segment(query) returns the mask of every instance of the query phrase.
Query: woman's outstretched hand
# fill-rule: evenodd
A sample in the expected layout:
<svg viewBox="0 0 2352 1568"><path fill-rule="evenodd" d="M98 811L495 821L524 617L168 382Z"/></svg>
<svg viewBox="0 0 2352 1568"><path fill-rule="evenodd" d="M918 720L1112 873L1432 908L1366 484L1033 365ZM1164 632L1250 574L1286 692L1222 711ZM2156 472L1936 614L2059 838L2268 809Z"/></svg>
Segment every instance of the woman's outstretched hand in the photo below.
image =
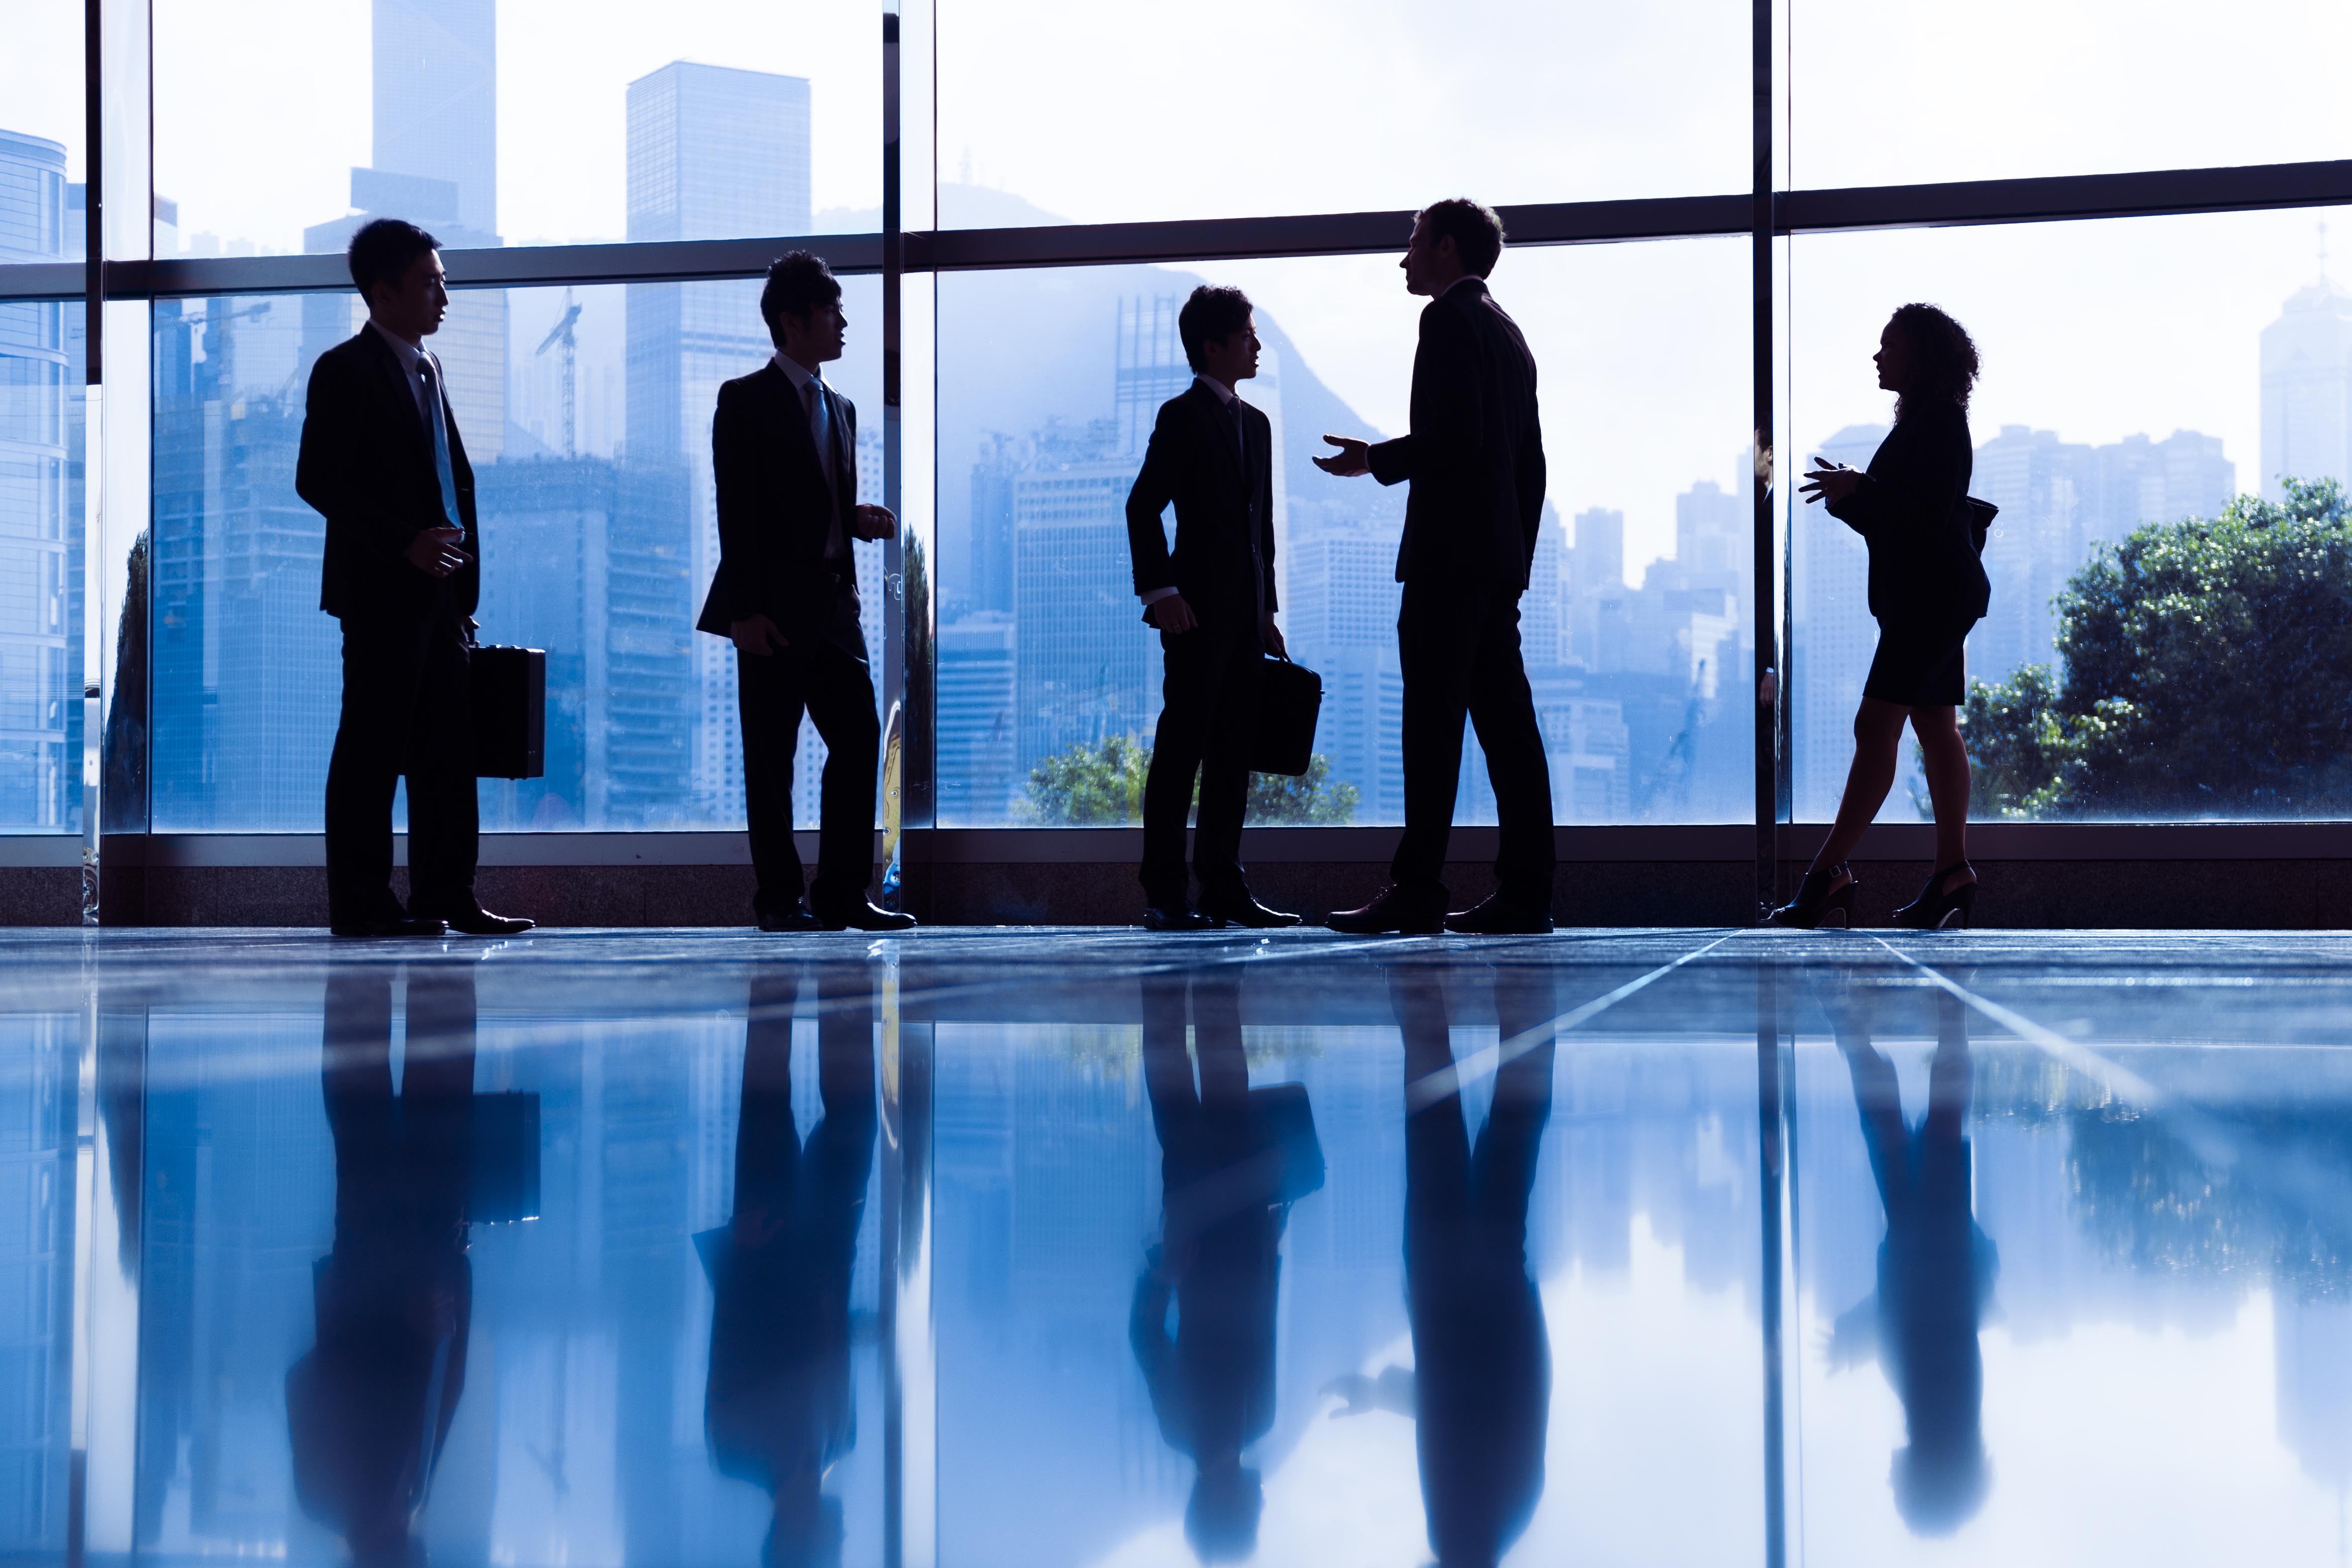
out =
<svg viewBox="0 0 2352 1568"><path fill-rule="evenodd" d="M1817 467L1806 473L1801 493L1807 504L1826 500L1832 502L1843 500L1856 490L1866 476L1863 471L1839 463L1830 462L1816 457L1813 460Z"/></svg>

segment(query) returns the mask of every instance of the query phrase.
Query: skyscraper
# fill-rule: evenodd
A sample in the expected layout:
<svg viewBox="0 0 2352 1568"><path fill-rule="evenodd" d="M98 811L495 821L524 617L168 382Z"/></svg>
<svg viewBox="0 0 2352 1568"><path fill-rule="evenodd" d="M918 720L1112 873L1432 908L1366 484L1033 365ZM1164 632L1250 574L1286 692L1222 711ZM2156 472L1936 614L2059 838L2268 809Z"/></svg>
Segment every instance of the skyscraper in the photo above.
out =
<svg viewBox="0 0 2352 1568"><path fill-rule="evenodd" d="M627 89L627 237L634 242L806 233L810 218L810 95L806 79L676 61L630 84ZM774 351L758 310L760 281L730 280L630 285L627 291L626 456L683 464L688 476L687 538L692 582L698 593L715 572L718 548L708 431L719 384L756 369ZM740 727L734 698L731 649L713 637L693 639L695 709L688 784L696 816L730 821L742 814Z"/></svg>
<svg viewBox="0 0 2352 1568"><path fill-rule="evenodd" d="M2352 486L2352 298L2322 273L2320 279L2288 298L2281 315L2261 332L2263 451L2259 493L2272 500L2283 500L2282 476L2312 480L2331 477Z"/></svg>
<svg viewBox="0 0 2352 1568"><path fill-rule="evenodd" d="M372 0L373 157L374 171L449 183L457 188L454 209L445 216L457 226L481 235L498 234L496 0Z"/></svg>
<svg viewBox="0 0 2352 1568"><path fill-rule="evenodd" d="M1156 706L1160 662L1157 640L1142 622L1134 590L1124 506L1138 468L1138 459L1114 451L1108 420L1088 426L1095 440L1046 448L1039 464L1014 482L1018 641L1016 684L1016 770L1023 775L1040 761L1079 742L1097 743L1114 735L1147 735Z"/></svg>
<svg viewBox="0 0 2352 1568"><path fill-rule="evenodd" d="M80 444L79 305L56 301L0 302L0 386L8 389L0 425L0 581L9 586L0 597L0 828L69 830L79 822L81 672L78 612L81 525L77 471ZM61 259L67 252L66 149L54 142L0 130L0 260Z"/></svg>
<svg viewBox="0 0 2352 1568"><path fill-rule="evenodd" d="M1876 642L1876 628L1867 606L1867 555L1862 539L1817 503L1795 507L1792 531L1795 540L1794 636L1790 657L1794 808L1800 820L1826 821L1834 816L1853 752L1853 721ZM1889 431L1885 426L1849 426L1806 451L1831 461L1864 468ZM1905 794L1899 783L1889 802L1901 801Z"/></svg>

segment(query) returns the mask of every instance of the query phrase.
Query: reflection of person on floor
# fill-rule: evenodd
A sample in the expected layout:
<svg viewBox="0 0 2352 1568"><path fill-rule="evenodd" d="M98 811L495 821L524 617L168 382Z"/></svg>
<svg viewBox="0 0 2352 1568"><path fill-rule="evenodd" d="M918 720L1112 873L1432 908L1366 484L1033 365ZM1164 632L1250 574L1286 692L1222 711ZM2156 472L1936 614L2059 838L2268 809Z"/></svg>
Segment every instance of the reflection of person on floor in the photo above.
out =
<svg viewBox="0 0 2352 1568"><path fill-rule="evenodd" d="M773 1518L762 1559L772 1568L838 1563L845 1537L841 1503L822 1490L824 1476L856 1442L849 1348L851 1281L878 1127L871 984L863 973L825 971L817 981L818 1085L824 1113L803 1140L797 1134L791 1078L793 981L790 971L766 971L752 979L736 1155L732 1219L726 1228L699 1238L715 1299L706 1403L706 1434L720 1473L761 1486L773 1499Z"/></svg>
<svg viewBox="0 0 2352 1568"><path fill-rule="evenodd" d="M1928 1111L1916 1130L1906 1123L1895 1067L1872 1043L1868 1004L1852 1000L1832 1012L1837 1042L1851 1072L1864 1140L1885 1212L1886 1234L1878 1254L1876 1292L1838 1319L1830 1340L1832 1365L1852 1364L1875 1352L1904 1408L1909 1444L1894 1457L1890 1478L1899 1512L1916 1535L1950 1535L1976 1514L1990 1487L1990 1468L1981 1432L1982 1366L1978 1330L1999 1268L1997 1250L1972 1214L1972 1151L1966 1131L1973 1072L1961 1001L1939 993L1939 1038L1929 1066Z"/></svg>
<svg viewBox="0 0 2352 1568"><path fill-rule="evenodd" d="M1471 1143L1451 1047L1446 998L1439 978L1400 967L1391 973L1391 999L1404 1047L1406 1098L1406 1288L1415 1367L1337 1379L1327 1390L1348 1400L1336 1417L1383 1407L1415 1417L1429 1542L1442 1568L1492 1568L1526 1529L1544 1489L1550 1384L1549 1342L1541 1300L1526 1261L1527 1215L1544 1131L1550 1110L1554 1061L1550 980L1544 973L1498 976L1496 1001L1503 1053L1485 1127Z"/></svg>
<svg viewBox="0 0 2352 1568"><path fill-rule="evenodd" d="M403 1083L395 1094L390 1061L393 970L374 965L337 968L327 981L322 1086L335 1152L334 1248L314 1267L316 1344L289 1370L286 1393L297 1497L305 1513L341 1533L361 1568L404 1568L425 1561L414 1531L464 1386L470 1319L467 1198L471 1162L475 1024L474 978L467 969L412 970Z"/></svg>
<svg viewBox="0 0 2352 1568"><path fill-rule="evenodd" d="M1271 1429L1275 1415L1279 1242L1286 1220L1275 1153L1254 1115L1239 1019L1237 978L1210 974L1192 983L1191 1006L1200 1085L1186 1050L1186 980L1180 976L1150 976L1143 982L1142 1051L1147 1090L1162 1155L1163 1234L1136 1287L1130 1321L1131 1343L1165 1442L1196 1462L1198 1475L1186 1511L1186 1537L1203 1563L1244 1559L1255 1552L1263 1498L1259 1472L1243 1463L1244 1449ZM1166 1326L1171 1298L1178 1316L1172 1336Z"/></svg>

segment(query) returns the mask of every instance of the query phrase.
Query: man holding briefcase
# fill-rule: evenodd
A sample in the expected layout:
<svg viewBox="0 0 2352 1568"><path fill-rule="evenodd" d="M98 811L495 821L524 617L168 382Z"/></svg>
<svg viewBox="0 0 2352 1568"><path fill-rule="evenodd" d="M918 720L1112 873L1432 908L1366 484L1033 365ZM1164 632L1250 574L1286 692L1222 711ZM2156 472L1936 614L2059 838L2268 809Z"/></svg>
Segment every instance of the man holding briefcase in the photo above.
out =
<svg viewBox="0 0 2352 1568"><path fill-rule="evenodd" d="M480 576L473 478L437 359L422 342L439 328L449 303L436 240L416 226L387 217L362 226L349 245L349 270L371 313L357 335L320 355L310 376L296 477L297 493L326 519L320 607L342 622L342 706L325 791L326 849L331 923L337 936L513 935L534 922L485 912L475 897L478 822L469 655ZM403 774L409 784L411 904L404 910L391 889L393 799Z"/></svg>
<svg viewBox="0 0 2352 1568"><path fill-rule="evenodd" d="M1185 393L1162 405L1126 509L1136 590L1163 644L1163 708L1145 789L1142 880L1148 930L1185 931L1230 923L1256 928L1297 925L1300 917L1265 908L1251 895L1239 856L1265 658L1285 651L1275 614L1271 425L1265 414L1237 398L1235 384L1255 376L1260 348L1249 300L1238 288L1196 288L1178 316L1179 332L1196 381ZM1197 909L1187 897L1184 832L1197 772L1201 792L1193 861L1202 894ZM1176 543L1171 553L1160 519L1171 500L1177 511Z"/></svg>

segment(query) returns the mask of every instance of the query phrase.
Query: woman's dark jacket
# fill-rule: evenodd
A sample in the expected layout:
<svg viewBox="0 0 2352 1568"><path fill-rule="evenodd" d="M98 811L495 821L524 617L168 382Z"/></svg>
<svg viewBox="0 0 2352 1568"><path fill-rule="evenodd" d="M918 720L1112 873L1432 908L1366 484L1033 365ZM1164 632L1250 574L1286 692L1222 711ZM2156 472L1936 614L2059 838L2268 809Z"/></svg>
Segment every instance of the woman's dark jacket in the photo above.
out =
<svg viewBox="0 0 2352 1568"><path fill-rule="evenodd" d="M1844 500L1828 502L1828 510L1864 537L1869 554L1868 606L1874 618L1921 627L1960 630L1983 616L1989 604L1989 582L1973 546L1964 502L1972 470L1973 449L1964 410L1953 403L1933 402L1906 412L1872 458L1864 482Z"/></svg>

